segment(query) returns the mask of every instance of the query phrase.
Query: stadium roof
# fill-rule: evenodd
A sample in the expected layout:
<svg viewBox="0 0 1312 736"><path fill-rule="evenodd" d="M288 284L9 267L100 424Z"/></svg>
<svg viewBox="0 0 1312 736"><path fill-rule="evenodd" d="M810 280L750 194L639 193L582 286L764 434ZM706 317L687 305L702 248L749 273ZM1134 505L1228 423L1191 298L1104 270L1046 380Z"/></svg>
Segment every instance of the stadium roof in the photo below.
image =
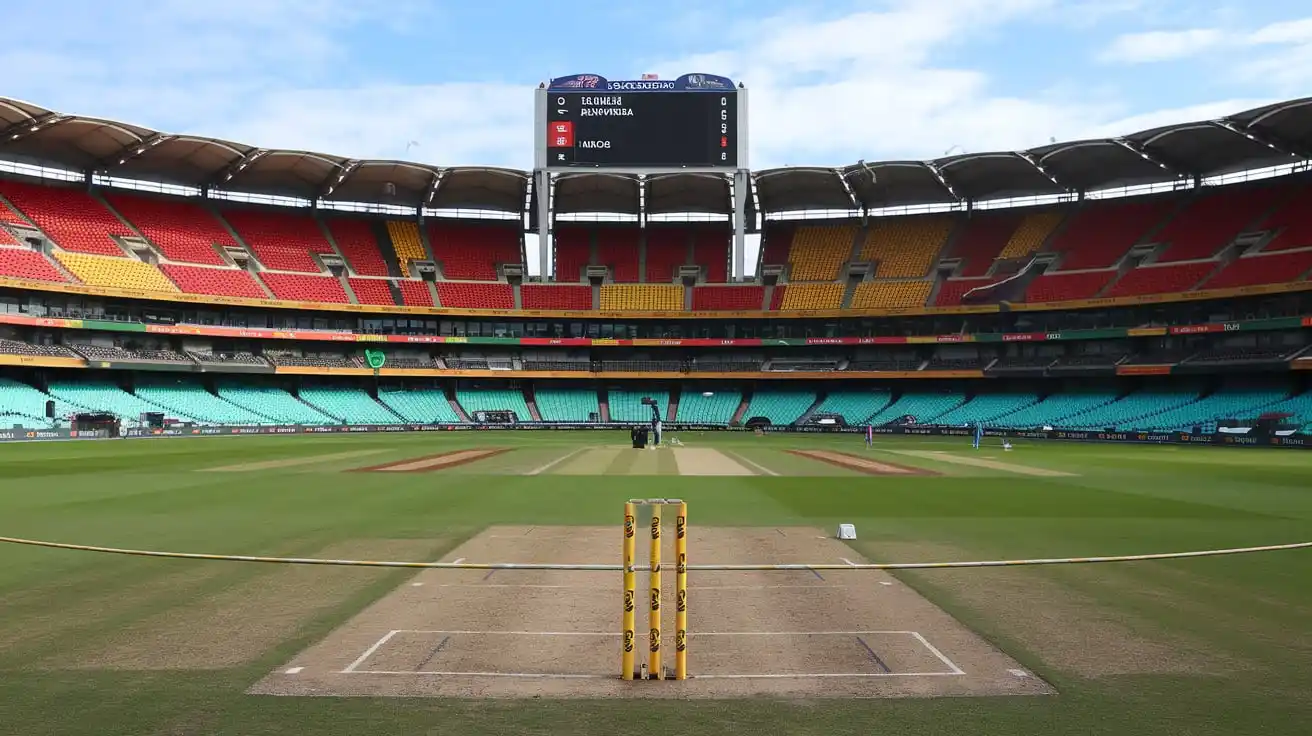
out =
<svg viewBox="0 0 1312 736"><path fill-rule="evenodd" d="M1024 151L971 153L924 161L861 162L842 168L790 167L754 173L761 210L767 212L868 209L1085 191L1192 179L1312 160L1312 98L1302 98L1210 120L1161 127L1117 137L1050 144ZM125 123L60 113L9 98L0 98L0 157L19 162L177 185L259 194L418 207L521 212L526 205L531 172L491 167L445 167L391 160L361 160L320 153L264 148L212 138L165 133ZM638 212L644 198L647 213L727 213L733 208L728 177L703 174L653 175L644 180L628 175L578 173L558 176L553 201L556 212Z"/></svg>

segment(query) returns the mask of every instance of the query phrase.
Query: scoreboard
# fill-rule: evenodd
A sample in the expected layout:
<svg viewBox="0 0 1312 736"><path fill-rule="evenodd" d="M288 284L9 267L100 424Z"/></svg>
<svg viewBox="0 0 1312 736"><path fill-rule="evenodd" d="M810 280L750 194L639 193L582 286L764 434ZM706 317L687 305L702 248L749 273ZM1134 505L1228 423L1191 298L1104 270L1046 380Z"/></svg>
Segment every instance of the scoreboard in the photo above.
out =
<svg viewBox="0 0 1312 736"><path fill-rule="evenodd" d="M734 170L745 166L745 140L741 133L745 93L724 77L694 73L671 80L610 81L597 75L582 74L556 79L539 91L537 159L539 169L576 170L581 169L636 170Z"/></svg>

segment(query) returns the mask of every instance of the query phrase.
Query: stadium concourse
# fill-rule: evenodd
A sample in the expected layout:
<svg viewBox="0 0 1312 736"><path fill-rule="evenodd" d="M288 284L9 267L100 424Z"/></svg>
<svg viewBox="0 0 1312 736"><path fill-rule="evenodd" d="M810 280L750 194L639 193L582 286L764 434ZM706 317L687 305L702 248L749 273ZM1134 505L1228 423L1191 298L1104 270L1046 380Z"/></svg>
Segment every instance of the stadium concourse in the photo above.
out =
<svg viewBox="0 0 1312 736"><path fill-rule="evenodd" d="M1312 431L1312 394L1305 378L1312 321L1312 189L1302 152L1312 150L1312 100L1295 100L1208 121L1024 151L970 154L929 161L755 171L747 218L763 240L751 277L739 281L730 243L731 176L579 174L555 180L548 268L530 277L522 224L536 197L531 172L477 167L447 168L261 148L55 113L24 102L0 98L0 158L9 159L0 183L0 423L33 430L67 428L81 421L229 426L623 424L647 421L646 398L670 424L823 429L846 425L1157 432L1210 436L1265 426L1286 435ZM680 212L719 216L717 221L663 221ZM257 195L283 197L277 206L239 201ZM574 217L601 210L613 213L606 223ZM361 203L381 214L347 211Z"/></svg>

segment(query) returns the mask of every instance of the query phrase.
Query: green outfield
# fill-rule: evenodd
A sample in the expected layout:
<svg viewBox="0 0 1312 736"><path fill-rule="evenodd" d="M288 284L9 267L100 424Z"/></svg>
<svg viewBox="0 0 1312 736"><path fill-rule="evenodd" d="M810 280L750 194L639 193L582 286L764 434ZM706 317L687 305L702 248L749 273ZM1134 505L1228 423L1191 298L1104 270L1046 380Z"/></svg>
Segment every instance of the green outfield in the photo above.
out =
<svg viewBox="0 0 1312 736"><path fill-rule="evenodd" d="M0 733L41 734L527 734L786 733L1226 735L1307 733L1312 710L1312 550L1153 562L897 573L888 585L907 586L1056 690L1055 695L841 699L658 699L378 697L302 697L247 694L265 677L342 632L353 619L408 589L436 598L455 594L448 572L301 566L130 557L0 544ZM716 528L758 528L786 541L796 528L833 530L841 521L856 524L851 555L884 562L1136 554L1312 541L1312 454L1296 451L1019 442L1011 453L993 445L974 452L966 439L879 439L872 451L857 437L679 432L678 448L626 450L627 432L456 432L394 435L251 437L0 445L0 535L81 544L221 554L437 561L473 543L518 529L547 538L566 527L596 529L605 564L619 562L622 501L634 497L682 497L690 506L690 524L710 551ZM692 672L698 672L696 632L716 629L710 610L693 608ZM614 626L620 621L619 576L598 572L594 586L614 592ZM809 574L777 585L804 607ZM544 596L541 610L568 618L560 602ZM732 573L715 573L717 586L731 595ZM638 683L637 688L679 688L680 683ZM915 647L898 656L925 658Z"/></svg>

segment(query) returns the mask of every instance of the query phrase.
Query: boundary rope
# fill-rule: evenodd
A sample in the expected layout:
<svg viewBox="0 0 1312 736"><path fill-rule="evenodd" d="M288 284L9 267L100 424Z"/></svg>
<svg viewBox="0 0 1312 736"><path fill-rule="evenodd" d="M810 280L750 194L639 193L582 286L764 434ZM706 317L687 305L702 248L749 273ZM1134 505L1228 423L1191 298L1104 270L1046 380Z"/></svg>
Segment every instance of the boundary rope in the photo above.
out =
<svg viewBox="0 0 1312 736"><path fill-rule="evenodd" d="M891 570L998 567L1126 562L1224 556L1312 548L1312 541L1295 543L1250 547L1133 555L972 561L894 563L744 564L714 564L686 565L689 571ZM0 543L58 549L144 557L304 565L469 570L543 570L620 572L625 568L619 564L496 563L388 561L274 557L173 552L116 548L7 537L0 537ZM634 570L648 570L649 566L635 566Z"/></svg>

